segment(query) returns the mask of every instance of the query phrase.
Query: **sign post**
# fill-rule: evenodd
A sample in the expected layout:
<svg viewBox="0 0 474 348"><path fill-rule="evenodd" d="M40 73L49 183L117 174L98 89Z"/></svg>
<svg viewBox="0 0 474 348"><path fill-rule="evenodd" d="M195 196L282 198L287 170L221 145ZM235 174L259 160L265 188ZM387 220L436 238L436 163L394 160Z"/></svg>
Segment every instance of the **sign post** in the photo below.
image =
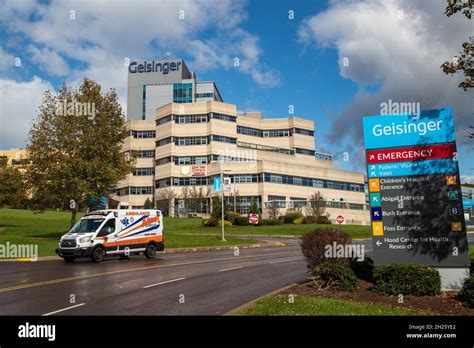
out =
<svg viewBox="0 0 474 348"><path fill-rule="evenodd" d="M252 240L254 236L254 229L256 224L258 224L259 220L259 215L257 214L249 214L249 223L253 225L252 230Z"/></svg>
<svg viewBox="0 0 474 348"><path fill-rule="evenodd" d="M422 111L418 117L411 115L401 115L367 116L363 118L364 138L365 143L371 217L374 264L381 265L393 263L408 264L420 264L436 267L441 274L442 286L446 291L459 289L465 277L469 275L468 245L464 217L452 113L450 108L433 110Z"/></svg>

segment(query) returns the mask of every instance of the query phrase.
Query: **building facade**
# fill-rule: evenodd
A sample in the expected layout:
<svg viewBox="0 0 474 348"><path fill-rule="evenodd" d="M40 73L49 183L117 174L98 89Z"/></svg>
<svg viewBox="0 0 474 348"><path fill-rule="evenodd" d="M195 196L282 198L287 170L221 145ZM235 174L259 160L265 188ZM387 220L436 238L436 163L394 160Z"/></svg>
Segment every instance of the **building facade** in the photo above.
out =
<svg viewBox="0 0 474 348"><path fill-rule="evenodd" d="M211 101L223 101L221 96L214 82L210 81L197 82L195 73L190 72L185 63L182 59L161 59L163 60L141 61L134 61L129 63L128 70L127 113L127 120L154 120L157 108L172 102L179 103L197 103Z"/></svg>
<svg viewBox="0 0 474 348"><path fill-rule="evenodd" d="M318 191L322 196L330 219L334 221L338 215L344 216L344 223L369 224L369 214L366 202L364 174L334 169L331 155L316 152L315 147L313 121L297 117L270 119L264 119L260 113L238 113L235 105L214 101L194 103L170 103L157 108L154 120L127 120L129 135L124 144L124 151L136 153L137 161L135 171L119 184L116 199L120 201L120 208L141 208L147 198L155 202L156 206L171 216L198 215L210 214L212 198L220 193L213 191L213 180L222 173L231 180L231 190L224 195L230 209L242 214L247 214L253 199L257 202L265 218L272 208L283 214L289 209L301 209L304 213L310 197Z"/></svg>

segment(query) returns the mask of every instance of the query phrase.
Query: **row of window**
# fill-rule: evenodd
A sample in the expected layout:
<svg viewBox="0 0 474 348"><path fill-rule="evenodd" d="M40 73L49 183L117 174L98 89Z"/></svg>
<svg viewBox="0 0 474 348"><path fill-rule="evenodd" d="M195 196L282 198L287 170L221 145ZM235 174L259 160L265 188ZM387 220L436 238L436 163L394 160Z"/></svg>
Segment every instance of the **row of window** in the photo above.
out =
<svg viewBox="0 0 474 348"><path fill-rule="evenodd" d="M251 143L237 141L237 146L247 148L264 151L274 152L291 155L294 155L295 151L295 150L291 149L281 148L264 145Z"/></svg>
<svg viewBox="0 0 474 348"><path fill-rule="evenodd" d="M133 173L134 176L149 176L154 175L154 168L135 168L132 173Z"/></svg>
<svg viewBox="0 0 474 348"><path fill-rule="evenodd" d="M153 194L153 190L154 190L153 186L145 186L143 187L127 187L123 189L119 190L121 191L120 194L123 195L127 195L127 191L129 195L148 195Z"/></svg>
<svg viewBox="0 0 474 348"><path fill-rule="evenodd" d="M241 174L229 175L232 183L252 183L265 182L281 184L285 184L303 186L351 191L364 192L364 185L362 184L342 182L336 181L284 175L269 173L260 173L258 174ZM180 186L195 185L211 185L215 177L208 177L184 178L166 178L157 181L157 187L162 187L174 185ZM200 179L197 181L182 181L182 179Z"/></svg>
<svg viewBox="0 0 474 348"><path fill-rule="evenodd" d="M286 137L291 136L295 133L314 136L314 131L299 128L285 129L263 130L255 128L237 125L237 133L240 134L258 137Z"/></svg>
<svg viewBox="0 0 474 348"><path fill-rule="evenodd" d="M160 165L172 162L177 165L187 165L204 164L208 164L212 161L219 161L223 160L225 162L249 162L252 160L237 157L233 156L225 156L214 154L206 156L170 156L162 158L156 161L156 165Z"/></svg>
<svg viewBox="0 0 474 348"><path fill-rule="evenodd" d="M162 146L173 142L177 146L203 145L207 145L211 141L215 141L229 143L236 144L237 142L236 138L234 138L218 135L210 135L212 136L189 137L169 137L156 141L156 146Z"/></svg>
<svg viewBox="0 0 474 348"><path fill-rule="evenodd" d="M136 152L137 154L137 158L154 158L155 156L155 150L140 150Z"/></svg>
<svg viewBox="0 0 474 348"><path fill-rule="evenodd" d="M158 126L166 123L172 121L179 124L196 123L204 123L209 122L210 119L217 119L232 122L236 122L237 118L236 116L229 115L218 113L211 113L207 114L202 114L180 115L173 115L175 114L165 116L155 121L157 126Z"/></svg>
<svg viewBox="0 0 474 348"><path fill-rule="evenodd" d="M196 98L212 98L214 97L214 93L197 93L196 96Z"/></svg>
<svg viewBox="0 0 474 348"><path fill-rule="evenodd" d="M308 155L313 156L315 156L315 152L316 151L307 149L299 148L295 148L295 152L298 154Z"/></svg>
<svg viewBox="0 0 474 348"><path fill-rule="evenodd" d="M129 132L129 136L133 136L135 138L155 138L156 136L156 132L153 130L144 131L130 130Z"/></svg>

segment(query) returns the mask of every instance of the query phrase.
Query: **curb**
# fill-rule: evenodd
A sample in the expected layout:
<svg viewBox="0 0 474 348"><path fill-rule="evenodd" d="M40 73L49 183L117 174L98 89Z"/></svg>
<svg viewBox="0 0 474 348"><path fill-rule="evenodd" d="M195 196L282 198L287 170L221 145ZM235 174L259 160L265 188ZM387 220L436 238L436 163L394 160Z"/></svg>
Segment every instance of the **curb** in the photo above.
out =
<svg viewBox="0 0 474 348"><path fill-rule="evenodd" d="M292 283L290 284L278 289L263 295L250 301L231 310L223 314L225 316L235 315L239 312L250 307L256 303L259 300L263 298L268 296L272 296L289 289L299 284L300 283Z"/></svg>
<svg viewBox="0 0 474 348"><path fill-rule="evenodd" d="M265 243L251 244L238 245L226 246L203 247L187 248L175 248L165 249L164 254L181 253L196 252L211 251L228 250L232 250L236 247L243 249L259 248L274 247L283 247L287 245L287 244L279 242L263 242ZM58 260L61 258L57 256L44 256L42 257L38 257L36 261L32 261L31 259L8 259L0 260L0 262L30 262L47 261Z"/></svg>

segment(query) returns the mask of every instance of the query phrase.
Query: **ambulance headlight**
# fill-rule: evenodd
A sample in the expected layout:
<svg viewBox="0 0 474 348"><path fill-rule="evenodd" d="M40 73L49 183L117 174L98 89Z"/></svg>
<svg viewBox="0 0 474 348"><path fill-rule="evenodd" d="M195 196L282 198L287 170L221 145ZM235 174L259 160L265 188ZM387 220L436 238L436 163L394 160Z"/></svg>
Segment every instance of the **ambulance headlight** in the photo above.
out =
<svg viewBox="0 0 474 348"><path fill-rule="evenodd" d="M90 241L92 237L93 236L89 236L87 237L83 237L78 239L79 243L86 243Z"/></svg>

